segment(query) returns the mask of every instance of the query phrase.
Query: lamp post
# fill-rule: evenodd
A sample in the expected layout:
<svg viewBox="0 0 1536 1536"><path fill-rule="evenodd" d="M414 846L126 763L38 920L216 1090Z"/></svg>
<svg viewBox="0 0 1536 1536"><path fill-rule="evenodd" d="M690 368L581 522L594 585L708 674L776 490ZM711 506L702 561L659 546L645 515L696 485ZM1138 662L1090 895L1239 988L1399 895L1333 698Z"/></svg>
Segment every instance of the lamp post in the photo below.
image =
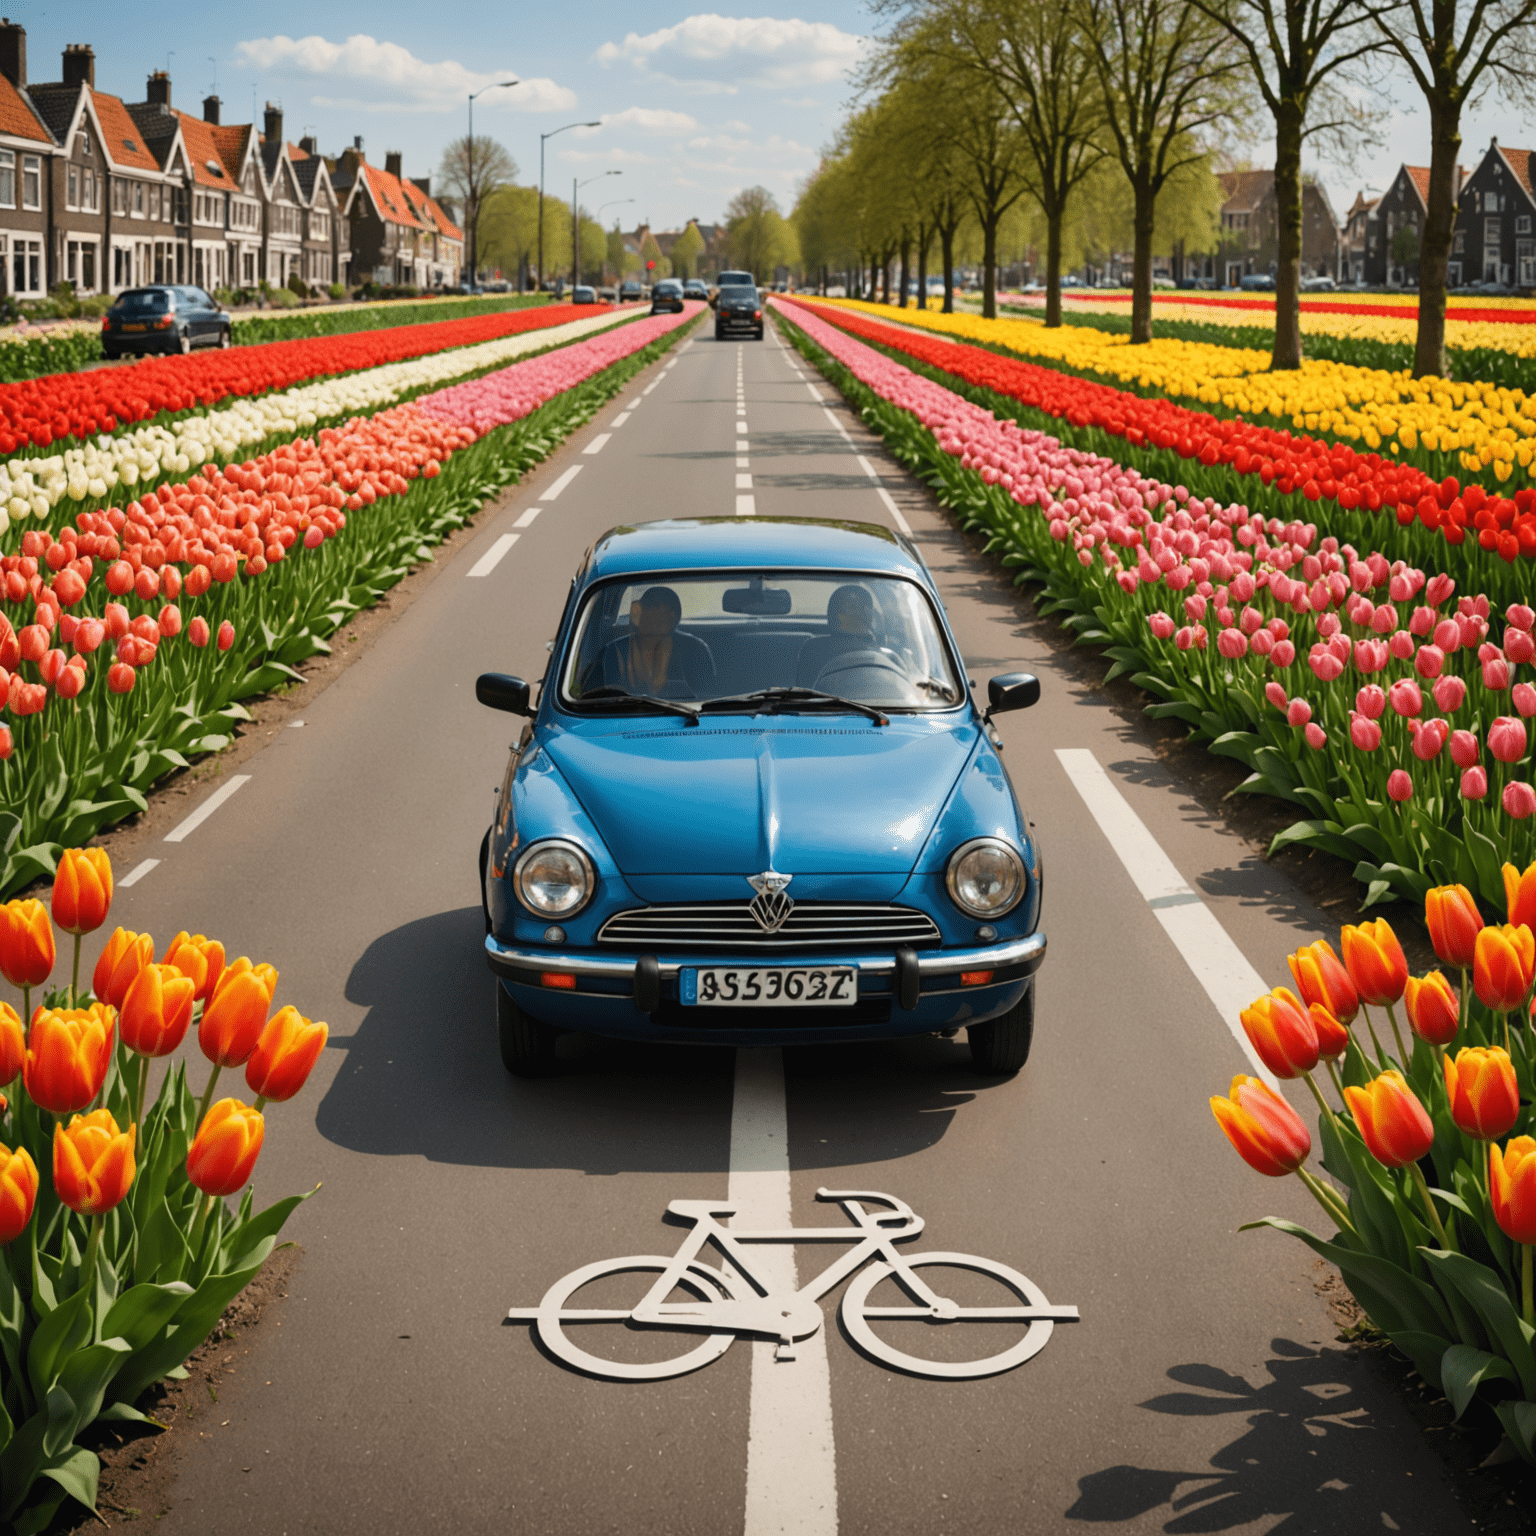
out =
<svg viewBox="0 0 1536 1536"><path fill-rule="evenodd" d="M573 288L579 280L580 235L577 196L579 189L598 179L623 174L618 170L609 170L581 182L573 178L572 219L573 259Z"/></svg>
<svg viewBox="0 0 1536 1536"><path fill-rule="evenodd" d="M607 207L635 202L635 198L623 198L609 201L598 207L593 216L595 222L600 222L600 215ZM618 280L622 283L622 270L618 275Z"/></svg>
<svg viewBox="0 0 1536 1536"><path fill-rule="evenodd" d="M517 79L491 83L477 92L468 94L468 169L467 176L466 217L470 262L470 286L472 290L476 287L478 256L477 246L478 198L475 190L474 173L473 103L477 96L493 89L512 87L520 83Z"/></svg>
<svg viewBox="0 0 1536 1536"><path fill-rule="evenodd" d="M540 163L538 229L538 290L542 292L543 282L543 208L545 177L545 161L544 146L547 139L574 128L594 128L602 126L600 121L573 123L540 135Z"/></svg>

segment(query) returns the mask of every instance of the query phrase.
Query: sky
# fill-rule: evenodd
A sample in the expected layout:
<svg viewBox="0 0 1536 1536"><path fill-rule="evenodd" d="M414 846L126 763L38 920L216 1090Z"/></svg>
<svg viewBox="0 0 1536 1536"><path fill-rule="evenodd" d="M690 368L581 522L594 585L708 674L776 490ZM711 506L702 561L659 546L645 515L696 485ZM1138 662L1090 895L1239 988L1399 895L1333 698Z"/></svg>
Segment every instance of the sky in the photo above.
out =
<svg viewBox="0 0 1536 1536"><path fill-rule="evenodd" d="M195 114L215 84L228 122L258 120L267 100L283 107L288 139L313 131L324 153L336 153L361 134L370 161L401 149L407 176L435 173L445 144L467 132L467 94L512 78L520 85L490 89L475 102L475 132L496 137L514 157L525 186L538 180L540 136L574 123L601 123L561 132L545 144L545 186L568 197L573 179L595 178L579 196L602 223L670 229L719 219L736 191L761 183L788 209L843 117L852 95L848 77L875 25L865 0L823 0L805 9L749 17L597 0L578 6L460 0L441 13L417 0L334 0L321 7L274 0L250 7L158 0L154 7L71 2L22 6L15 17L27 27L30 78L57 79L65 43L89 43L95 48L97 88L142 101L149 71L168 68L176 106ZM1428 121L1410 83L1400 80L1380 97L1389 104L1380 147L1341 165L1312 160L1340 218L1360 188L1379 195L1403 161L1428 164ZM1533 116L1491 101L1468 112L1462 128L1470 170L1495 134L1507 145L1536 146ZM1248 150L1253 165L1273 163L1262 140Z"/></svg>

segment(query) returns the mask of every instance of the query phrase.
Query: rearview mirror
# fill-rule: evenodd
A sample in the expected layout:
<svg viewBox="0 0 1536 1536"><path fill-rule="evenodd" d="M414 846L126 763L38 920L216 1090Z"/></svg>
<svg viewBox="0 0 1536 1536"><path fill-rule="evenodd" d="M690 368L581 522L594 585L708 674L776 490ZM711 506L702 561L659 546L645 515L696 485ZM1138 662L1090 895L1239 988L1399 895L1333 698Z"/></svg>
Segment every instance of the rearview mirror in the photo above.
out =
<svg viewBox="0 0 1536 1536"><path fill-rule="evenodd" d="M790 613L792 606L792 596L789 590L765 586L761 578L754 578L749 586L726 590L722 595L722 609L728 613L764 616L780 616Z"/></svg>
<svg viewBox="0 0 1536 1536"><path fill-rule="evenodd" d="M993 677L988 681L989 715L1026 708L1038 703L1041 693L1040 681L1035 676L1025 673L1010 673Z"/></svg>
<svg viewBox="0 0 1536 1536"><path fill-rule="evenodd" d="M522 679L504 674L486 673L478 677L476 683L476 697L480 703L492 708L524 716L530 715L530 685Z"/></svg>

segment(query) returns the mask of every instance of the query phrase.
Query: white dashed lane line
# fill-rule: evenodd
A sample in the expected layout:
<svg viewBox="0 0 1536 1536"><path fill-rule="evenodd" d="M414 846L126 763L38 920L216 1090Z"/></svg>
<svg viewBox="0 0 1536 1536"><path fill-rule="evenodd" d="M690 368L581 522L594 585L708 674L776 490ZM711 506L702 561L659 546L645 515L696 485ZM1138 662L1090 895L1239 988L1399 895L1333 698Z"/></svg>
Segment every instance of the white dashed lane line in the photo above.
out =
<svg viewBox="0 0 1536 1536"><path fill-rule="evenodd" d="M542 496L538 498L541 502L553 501L563 492L582 470L582 465L578 464L570 467L556 480Z"/></svg>
<svg viewBox="0 0 1536 1536"><path fill-rule="evenodd" d="M900 531L909 538L913 537L913 531L887 490L882 486L877 487L878 493L882 499Z"/></svg>
<svg viewBox="0 0 1536 1536"><path fill-rule="evenodd" d="M542 510L541 506L533 506L526 510L512 526L516 529L524 529L530 526L536 519Z"/></svg>
<svg viewBox="0 0 1536 1536"><path fill-rule="evenodd" d="M613 420L611 427L616 429L622 426L629 418L632 413L630 410L626 410Z"/></svg>
<svg viewBox="0 0 1536 1536"><path fill-rule="evenodd" d="M521 535L515 531L500 535L487 551L467 573L467 578L484 578L490 576L505 556L519 540Z"/></svg>
<svg viewBox="0 0 1536 1536"><path fill-rule="evenodd" d="M746 434L748 430L747 423L743 420L738 420L735 424L735 429L738 434Z"/></svg>
<svg viewBox="0 0 1536 1536"><path fill-rule="evenodd" d="M150 858L142 861L138 864L126 875L116 882L117 888L121 889L131 887L160 864L161 860Z"/></svg>
<svg viewBox="0 0 1536 1536"><path fill-rule="evenodd" d="M611 439L611 433L604 433L599 435L586 445L582 452L586 455L594 455L602 450Z"/></svg>
<svg viewBox="0 0 1536 1536"><path fill-rule="evenodd" d="M170 843L178 843L182 841L206 820L250 779L251 775L236 775L212 794L194 811L165 836L164 841Z"/></svg>
<svg viewBox="0 0 1536 1536"><path fill-rule="evenodd" d="M735 479L735 488L738 490L749 490L753 488L753 482L751 473L737 473Z"/></svg>
<svg viewBox="0 0 1536 1536"><path fill-rule="evenodd" d="M735 516L755 516L755 499L753 495L737 495L735 499Z"/></svg>

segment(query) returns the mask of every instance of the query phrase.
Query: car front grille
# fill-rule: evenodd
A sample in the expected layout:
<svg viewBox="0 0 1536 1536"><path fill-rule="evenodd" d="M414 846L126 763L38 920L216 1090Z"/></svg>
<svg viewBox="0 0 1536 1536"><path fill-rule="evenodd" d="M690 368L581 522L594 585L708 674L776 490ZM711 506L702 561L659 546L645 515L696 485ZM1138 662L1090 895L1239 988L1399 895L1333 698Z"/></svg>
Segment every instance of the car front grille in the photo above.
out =
<svg viewBox="0 0 1536 1536"><path fill-rule="evenodd" d="M748 903L723 903L660 905L618 913L606 921L598 933L598 942L645 950L714 948L761 951L789 951L816 948L828 949L893 948L900 945L933 946L942 942L938 928L926 914L913 909L879 903L805 901L795 905L778 931L766 933L754 918Z"/></svg>

